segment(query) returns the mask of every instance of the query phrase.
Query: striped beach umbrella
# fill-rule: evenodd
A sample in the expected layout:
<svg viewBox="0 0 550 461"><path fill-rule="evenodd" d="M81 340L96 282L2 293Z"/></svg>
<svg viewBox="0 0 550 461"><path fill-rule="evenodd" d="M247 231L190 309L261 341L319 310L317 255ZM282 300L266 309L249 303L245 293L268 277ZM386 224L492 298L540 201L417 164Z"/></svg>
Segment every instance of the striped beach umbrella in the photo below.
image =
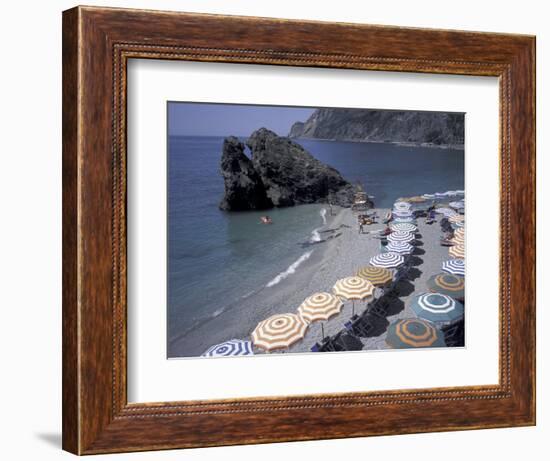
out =
<svg viewBox="0 0 550 461"><path fill-rule="evenodd" d="M354 314L354 304L356 300L365 301L369 302L374 298L375 286L369 281L363 278L356 276L342 278L338 280L333 287L334 294L352 302L352 314Z"/></svg>
<svg viewBox="0 0 550 461"><path fill-rule="evenodd" d="M465 232L464 228L459 228L461 229L456 229L454 232L454 237L459 237L464 238L465 236Z"/></svg>
<svg viewBox="0 0 550 461"><path fill-rule="evenodd" d="M358 270L356 274L358 277L362 277L370 282L375 286L383 286L392 281L394 276L390 270L379 267L369 266L365 266Z"/></svg>
<svg viewBox="0 0 550 461"><path fill-rule="evenodd" d="M433 276L428 279L427 284L429 291L443 294L459 300L463 300L465 287L464 278L451 274L445 273L441 273Z"/></svg>
<svg viewBox="0 0 550 461"><path fill-rule="evenodd" d="M411 218L413 217L413 213L409 210L399 210L393 209L392 212L392 216L393 214L394 218Z"/></svg>
<svg viewBox="0 0 550 461"><path fill-rule="evenodd" d="M317 321L324 321L329 320L332 316L337 315L341 311L343 304L339 297L327 292L320 292L312 295L305 299L303 303L298 308L298 312L301 317L309 323Z"/></svg>
<svg viewBox="0 0 550 461"><path fill-rule="evenodd" d="M463 215L453 215L448 218L449 222L454 223L463 223L465 219Z"/></svg>
<svg viewBox="0 0 550 461"><path fill-rule="evenodd" d="M393 220L394 223L409 223L415 225L416 225L416 219L412 216L408 217L394 217Z"/></svg>
<svg viewBox="0 0 550 461"><path fill-rule="evenodd" d="M439 207L441 208L436 208L435 211L437 213L442 214L446 217L449 218L453 216L458 215L458 213L454 210L450 208L444 207Z"/></svg>
<svg viewBox="0 0 550 461"><path fill-rule="evenodd" d="M446 272L454 275L463 276L465 275L465 265L463 259L453 259L443 262L442 266L442 270Z"/></svg>
<svg viewBox="0 0 550 461"><path fill-rule="evenodd" d="M369 281L361 277L356 276L352 276L338 280L333 287L334 294L349 300L365 300L373 297L375 290L374 285Z"/></svg>
<svg viewBox="0 0 550 461"><path fill-rule="evenodd" d="M464 259L464 253L465 249L464 244L456 244L450 247L449 248L449 255L453 258L457 258Z"/></svg>
<svg viewBox="0 0 550 461"><path fill-rule="evenodd" d="M390 252L385 252L387 253L382 253L373 257L369 261L370 265L377 267L383 268L390 269L396 268L400 266L404 263L404 257L396 253Z"/></svg>
<svg viewBox="0 0 550 461"><path fill-rule="evenodd" d="M395 202L393 207L394 211L410 211L411 207L411 204L407 202L403 201L398 201L396 202Z"/></svg>
<svg viewBox="0 0 550 461"><path fill-rule="evenodd" d="M408 348L439 347L445 347L444 334L431 323L418 319L401 319L394 322L388 327L386 339L388 346L395 349Z"/></svg>
<svg viewBox="0 0 550 461"><path fill-rule="evenodd" d="M300 340L304 338L308 325L308 323L298 315L291 313L276 314L258 323L251 336L254 345L268 352L273 350L284 349L289 347Z"/></svg>
<svg viewBox="0 0 550 461"><path fill-rule="evenodd" d="M464 305L451 297L440 293L423 293L412 298L410 302L410 307L419 318L433 322L437 322L446 323L453 322L463 317L464 313Z"/></svg>
<svg viewBox="0 0 550 461"><path fill-rule="evenodd" d="M392 223L389 228L393 231L401 231L405 232L414 233L417 231L417 226L411 223Z"/></svg>
<svg viewBox="0 0 550 461"><path fill-rule="evenodd" d="M237 339L232 339L225 342L217 344L211 347L205 351L202 355L204 357L215 357L238 356L254 355L251 342Z"/></svg>
<svg viewBox="0 0 550 461"><path fill-rule="evenodd" d="M409 232L401 231L395 231L391 233L387 236L388 243L389 242L400 242L409 243L415 240L415 235Z"/></svg>
<svg viewBox="0 0 550 461"><path fill-rule="evenodd" d="M343 304L340 298L330 293L320 292L312 295L305 299L303 303L298 308L298 314L309 323L320 321L327 321L332 317L340 313L343 306ZM324 326L321 322L322 336L324 339Z"/></svg>
<svg viewBox="0 0 550 461"><path fill-rule="evenodd" d="M391 241L386 247L386 251L397 253L403 255L407 255L411 254L414 250L414 246L409 243L403 242L395 242Z"/></svg>
<svg viewBox="0 0 550 461"><path fill-rule="evenodd" d="M452 241L453 245L457 245L459 244L464 245L464 237L457 236L455 235L451 240L451 243Z"/></svg>

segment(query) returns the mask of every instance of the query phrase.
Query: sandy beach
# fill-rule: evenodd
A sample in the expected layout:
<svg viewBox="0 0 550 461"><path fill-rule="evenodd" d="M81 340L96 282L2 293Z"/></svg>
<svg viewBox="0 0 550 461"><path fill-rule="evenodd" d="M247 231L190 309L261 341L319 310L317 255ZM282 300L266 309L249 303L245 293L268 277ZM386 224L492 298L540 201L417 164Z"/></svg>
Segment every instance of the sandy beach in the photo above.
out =
<svg viewBox="0 0 550 461"><path fill-rule="evenodd" d="M368 265L369 259L380 252L380 241L373 236L386 226L381 223L365 226L364 233L359 233L356 214L347 208L335 208L331 217L327 212L327 224L318 231L322 240L305 249L308 256L297 262L294 273L290 273L276 284L268 286L270 281L266 279L266 286L254 294L227 308L216 317L206 320L170 343L171 356L190 357L201 355L209 346L234 338L250 339L250 334L259 322L274 314L290 312L294 313L305 298L316 292L329 291L338 279L353 275L360 267ZM386 349L385 338L388 325L398 318L416 317L407 307L407 300L416 294L426 291L426 282L432 275L441 272L441 263L448 259L448 248L440 246L441 228L438 221L430 225L426 224L424 218L419 218L416 248L413 254L413 265L407 281L400 282L399 288L400 296L390 306L386 320L382 319L371 337L361 339L364 350ZM322 338L320 322L309 325L305 338L284 352L297 353L309 352L312 346ZM352 302L346 302L340 314L324 323L325 335L333 335L342 330L352 315ZM355 302L355 313L361 313L365 308L365 303ZM388 209L375 209L381 217Z"/></svg>

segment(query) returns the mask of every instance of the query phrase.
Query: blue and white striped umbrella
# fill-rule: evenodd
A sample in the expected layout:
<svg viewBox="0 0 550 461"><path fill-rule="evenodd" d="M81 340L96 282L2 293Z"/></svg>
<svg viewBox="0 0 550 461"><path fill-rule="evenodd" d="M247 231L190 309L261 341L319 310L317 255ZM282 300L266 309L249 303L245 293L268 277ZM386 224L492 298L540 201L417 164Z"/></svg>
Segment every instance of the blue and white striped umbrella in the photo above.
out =
<svg viewBox="0 0 550 461"><path fill-rule="evenodd" d="M390 229L393 231L402 231L411 233L415 233L417 230L417 226L411 223L394 223L390 224Z"/></svg>
<svg viewBox="0 0 550 461"><path fill-rule="evenodd" d="M407 202L403 201L399 201L394 203L394 210L397 211L410 211L411 207L411 204Z"/></svg>
<svg viewBox="0 0 550 461"><path fill-rule="evenodd" d="M404 258L399 254L391 252L385 252L387 253L382 253L371 258L369 262L372 266L384 268L396 268L400 266L404 263Z"/></svg>
<svg viewBox="0 0 550 461"><path fill-rule="evenodd" d="M450 208L444 207L439 207L441 208L436 208L435 211L436 213L443 214L445 217L449 218L458 214L456 211Z"/></svg>
<svg viewBox="0 0 550 461"><path fill-rule="evenodd" d="M401 231L395 231L391 233L387 236L388 243L389 242L401 242L410 243L414 241L415 239L415 235L409 232Z"/></svg>
<svg viewBox="0 0 550 461"><path fill-rule="evenodd" d="M396 223L405 223L416 224L416 221L414 217L412 216L408 217L397 217L393 218L393 222Z"/></svg>
<svg viewBox="0 0 550 461"><path fill-rule="evenodd" d="M227 341L210 347L207 351L202 354L203 357L216 357L235 356L239 356L254 355L251 342L237 339L232 339Z"/></svg>
<svg viewBox="0 0 550 461"><path fill-rule="evenodd" d="M414 297L410 302L410 307L418 317L433 322L447 323L456 321L464 316L464 305L451 297L440 293L423 293Z"/></svg>
<svg viewBox="0 0 550 461"><path fill-rule="evenodd" d="M442 266L442 270L448 273L455 275L464 276L465 274L465 264L463 259L453 259L443 262Z"/></svg>
<svg viewBox="0 0 550 461"><path fill-rule="evenodd" d="M460 209L464 208L464 200L460 200L462 201L454 201L449 203L449 207L453 208L454 209Z"/></svg>
<svg viewBox="0 0 550 461"><path fill-rule="evenodd" d="M391 242L386 246L386 250L390 252L397 253L403 255L407 255L411 254L414 250L414 246L409 243L405 242Z"/></svg>
<svg viewBox="0 0 550 461"><path fill-rule="evenodd" d="M396 218L411 218L413 217L413 213L409 210L411 209L405 210L393 209L392 211L392 215Z"/></svg>

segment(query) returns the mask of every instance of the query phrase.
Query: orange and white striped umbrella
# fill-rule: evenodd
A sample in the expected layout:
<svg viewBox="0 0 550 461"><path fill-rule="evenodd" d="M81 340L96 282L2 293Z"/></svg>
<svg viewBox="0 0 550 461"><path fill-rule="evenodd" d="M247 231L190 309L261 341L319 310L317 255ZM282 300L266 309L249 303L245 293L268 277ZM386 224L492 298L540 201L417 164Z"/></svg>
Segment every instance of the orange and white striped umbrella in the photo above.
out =
<svg viewBox="0 0 550 461"><path fill-rule="evenodd" d="M465 220L463 215L456 214L458 215L451 216L448 218L449 222L454 223L463 223Z"/></svg>
<svg viewBox="0 0 550 461"><path fill-rule="evenodd" d="M340 298L330 293L320 292L312 295L305 299L303 303L298 308L298 314L309 323L321 320L324 321L329 320L332 316L337 315L341 311L343 304Z"/></svg>
<svg viewBox="0 0 550 461"><path fill-rule="evenodd" d="M287 348L300 340L304 337L309 324L301 316L291 313L276 314L258 323L251 336L253 344L258 347L267 351Z"/></svg>
<svg viewBox="0 0 550 461"><path fill-rule="evenodd" d="M357 271L356 275L367 280L376 286L383 286L387 284L393 280L393 275L391 271L380 267L370 266L366 266L361 268Z"/></svg>
<svg viewBox="0 0 550 461"><path fill-rule="evenodd" d="M459 228L454 231L454 237L458 237L464 239L465 235L465 231L464 228Z"/></svg>
<svg viewBox="0 0 550 461"><path fill-rule="evenodd" d="M463 243L461 244L459 243L449 247L449 255L454 258L457 258L464 259L464 254L465 248Z"/></svg>
<svg viewBox="0 0 550 461"><path fill-rule="evenodd" d="M374 298L375 286L369 281L361 277L355 276L339 279L333 287L333 291L336 295L344 298L348 300L365 300Z"/></svg>

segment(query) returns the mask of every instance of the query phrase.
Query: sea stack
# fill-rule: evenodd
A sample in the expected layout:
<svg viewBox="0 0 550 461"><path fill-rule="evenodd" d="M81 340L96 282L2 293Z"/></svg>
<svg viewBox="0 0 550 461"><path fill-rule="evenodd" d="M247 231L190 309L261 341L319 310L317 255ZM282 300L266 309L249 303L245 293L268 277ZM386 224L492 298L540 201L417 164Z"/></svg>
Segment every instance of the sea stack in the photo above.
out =
<svg viewBox="0 0 550 461"><path fill-rule="evenodd" d="M224 179L225 193L219 207L223 210L239 211L264 209L273 207L272 201L267 197L265 188L260 177L254 168L252 162L244 153L245 145L232 135L224 140L221 162L221 173Z"/></svg>
<svg viewBox="0 0 550 461"><path fill-rule="evenodd" d="M225 195L220 207L226 210L258 209L257 203L277 207L282 207L315 203L329 203L345 207L351 206L356 188L343 178L338 171L318 160L297 143L286 137L282 137L264 127L252 133L246 144L250 148L252 161L243 152L242 144L234 137L226 138L222 159L222 172L225 183ZM246 184L251 181L255 187L243 187L243 176L247 178ZM240 160L236 162L227 160L236 156ZM249 196L259 193L259 199ZM238 208L234 207L234 203L240 204Z"/></svg>

